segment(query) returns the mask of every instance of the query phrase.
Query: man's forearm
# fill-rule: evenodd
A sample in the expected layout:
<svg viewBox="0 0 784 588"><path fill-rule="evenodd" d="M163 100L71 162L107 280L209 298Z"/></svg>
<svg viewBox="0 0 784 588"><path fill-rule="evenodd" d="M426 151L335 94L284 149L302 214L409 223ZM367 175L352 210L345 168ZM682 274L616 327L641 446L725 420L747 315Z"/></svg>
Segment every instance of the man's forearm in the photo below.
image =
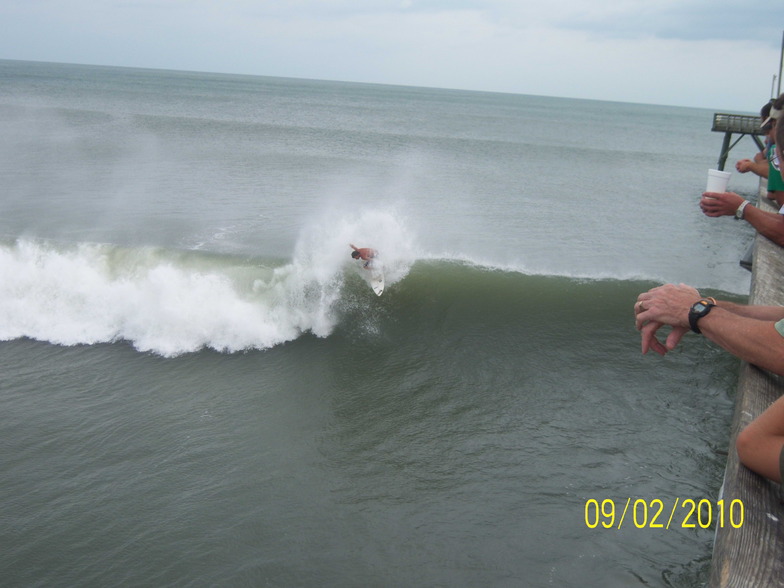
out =
<svg viewBox="0 0 784 588"><path fill-rule="evenodd" d="M771 320L760 320L740 315L718 306L700 320L698 326L703 335L729 352L750 363L780 375L784 375L784 337L779 334Z"/></svg>
<svg viewBox="0 0 784 588"><path fill-rule="evenodd" d="M749 166L749 171L761 177L768 178L769 170L769 165L767 161L752 162Z"/></svg>
<svg viewBox="0 0 784 588"><path fill-rule="evenodd" d="M745 220L755 228L759 233L780 246L784 246L784 215L771 212L763 211L753 205L749 205L745 207L743 216Z"/></svg>
<svg viewBox="0 0 784 588"><path fill-rule="evenodd" d="M718 301L718 307L733 313L739 316L751 318L763 321L778 321L784 319L784 307L780 306L763 306L739 304L727 301Z"/></svg>

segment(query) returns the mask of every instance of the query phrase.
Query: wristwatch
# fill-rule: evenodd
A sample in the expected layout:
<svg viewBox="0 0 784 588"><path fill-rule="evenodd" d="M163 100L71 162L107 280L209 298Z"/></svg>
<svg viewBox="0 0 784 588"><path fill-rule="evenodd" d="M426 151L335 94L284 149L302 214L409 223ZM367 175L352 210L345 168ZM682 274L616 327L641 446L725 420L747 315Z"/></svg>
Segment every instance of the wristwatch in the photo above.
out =
<svg viewBox="0 0 784 588"><path fill-rule="evenodd" d="M702 334L697 324L699 320L708 314L715 305L715 303L706 298L702 298L691 306L688 316L689 324L692 331L698 334Z"/></svg>
<svg viewBox="0 0 784 588"><path fill-rule="evenodd" d="M748 200L744 200L739 206L736 211L735 214L736 219L740 220L744 218L744 210L746 206L750 203Z"/></svg>

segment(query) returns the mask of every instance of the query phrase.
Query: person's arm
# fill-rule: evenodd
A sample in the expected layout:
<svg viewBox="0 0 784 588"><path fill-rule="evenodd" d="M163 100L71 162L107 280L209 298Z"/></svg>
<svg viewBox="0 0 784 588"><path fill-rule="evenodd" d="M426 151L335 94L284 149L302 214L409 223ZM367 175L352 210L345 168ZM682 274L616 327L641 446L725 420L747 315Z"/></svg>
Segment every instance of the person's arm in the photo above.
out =
<svg viewBox="0 0 784 588"><path fill-rule="evenodd" d="M737 357L752 364L780 375L784 375L784 338L775 328L775 322L768 320L759 320L739 315L716 306L704 317L699 320L698 326L703 335Z"/></svg>
<svg viewBox="0 0 784 588"><path fill-rule="evenodd" d="M751 204L746 206L743 212L743 219L753 226L756 231L773 242L780 246L784 246L784 215L777 213L764 211Z"/></svg>
<svg viewBox="0 0 784 588"><path fill-rule="evenodd" d="M727 301L717 301L717 307L721 308L740 316L765 321L771 321L775 322L784 319L784 307L780 306L768 306L740 304Z"/></svg>
<svg viewBox="0 0 784 588"><path fill-rule="evenodd" d="M768 178L769 166L767 160L757 160L755 157L755 160L745 159L741 160L736 163L736 170L740 173L744 173L751 172L761 177Z"/></svg>
<svg viewBox="0 0 784 588"><path fill-rule="evenodd" d="M784 246L784 215L777 213L764 211L751 204L746 204L743 213L743 219L753 226L759 233L780 246ZM728 216L734 216L739 207L744 203L745 199L737 194L731 192L721 193L715 193L705 192L700 201L700 206L704 214L711 217Z"/></svg>
<svg viewBox="0 0 784 588"><path fill-rule="evenodd" d="M784 376L784 338L775 328L775 322L784 318L784 307L760 306L745 306L721 300L707 315L700 319L698 325L701 332L726 350L749 362ZM697 290L684 284L667 284L652 289L639 295L635 304L636 326L641 333L642 350L644 354L651 349L662 355L675 348L683 336L690 328L688 317L691 306L701 298ZM672 329L664 344L656 338L657 330L666 325Z"/></svg>

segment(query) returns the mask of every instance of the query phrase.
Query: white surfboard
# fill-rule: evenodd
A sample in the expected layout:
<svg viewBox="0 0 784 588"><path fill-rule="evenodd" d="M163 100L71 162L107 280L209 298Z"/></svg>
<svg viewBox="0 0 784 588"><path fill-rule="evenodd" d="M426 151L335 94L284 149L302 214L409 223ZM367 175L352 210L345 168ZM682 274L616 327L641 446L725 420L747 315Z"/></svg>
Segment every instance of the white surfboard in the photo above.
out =
<svg viewBox="0 0 784 588"><path fill-rule="evenodd" d="M380 262L376 259L369 262L361 260L358 266L360 273L377 296L380 296L384 293L385 283L383 268Z"/></svg>

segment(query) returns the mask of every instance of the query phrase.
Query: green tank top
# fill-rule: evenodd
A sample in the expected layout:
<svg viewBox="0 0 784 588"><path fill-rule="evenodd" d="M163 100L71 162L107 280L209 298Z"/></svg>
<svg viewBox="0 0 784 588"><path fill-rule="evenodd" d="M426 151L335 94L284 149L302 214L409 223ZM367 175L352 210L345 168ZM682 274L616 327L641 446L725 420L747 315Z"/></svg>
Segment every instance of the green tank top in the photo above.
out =
<svg viewBox="0 0 784 588"><path fill-rule="evenodd" d="M784 181L780 172L780 162L779 162L775 152L775 145L771 144L768 150L769 171L767 189L769 191L784 191Z"/></svg>

